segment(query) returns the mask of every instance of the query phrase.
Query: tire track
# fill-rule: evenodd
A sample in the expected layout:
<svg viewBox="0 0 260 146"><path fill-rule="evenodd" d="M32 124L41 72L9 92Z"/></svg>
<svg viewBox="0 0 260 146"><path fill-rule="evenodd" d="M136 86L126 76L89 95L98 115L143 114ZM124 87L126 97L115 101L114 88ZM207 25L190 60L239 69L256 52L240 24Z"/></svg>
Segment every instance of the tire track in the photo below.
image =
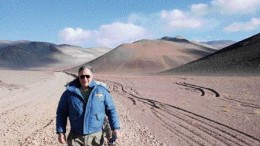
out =
<svg viewBox="0 0 260 146"><path fill-rule="evenodd" d="M177 136L186 143L193 145L193 144L198 145L214 145L218 144L222 145L247 146L254 146L260 144L260 140L253 136L218 122L207 118L184 109L154 100L144 98L140 96L135 94L132 89L129 92L129 88L125 88L121 83L112 81L105 80L104 82L111 86L114 92L119 93L123 95L128 98L135 99L136 106L140 102L150 107L154 115L149 115L152 117L156 116L160 123L165 127L172 133ZM204 91L204 89L214 93L216 97L220 97L220 94L214 90L209 88L188 84L183 84L187 87L196 88L200 89Z"/></svg>
<svg viewBox="0 0 260 146"><path fill-rule="evenodd" d="M225 144L226 145L228 144L224 141L220 141L218 138L219 141L215 140L215 137L212 136L207 139L203 137L203 135L198 132L197 132L193 130L194 128L189 127L181 123L185 123L189 125L195 125L189 123L178 116L172 116L178 119L173 120L171 118L163 116L163 114L158 111L153 113L161 120L159 122L163 123L161 124L163 125L167 125L168 130L173 131L177 131L177 133L173 132L180 137L188 143L190 144L188 145L194 145L189 143L191 141L199 145L219 145L216 143L221 143L221 145ZM187 131L193 135L195 135L201 139L200 141L196 140L187 134L186 133ZM168 120L169 122L171 119L173 123L174 124L167 123ZM184 129L185 131L184 133L181 129ZM167 121L165 120L162 118L166 118L167 120ZM179 119L181 119L184 121L179 121ZM179 127L177 127L173 125L177 125ZM204 144L203 142L204 140ZM208 143L205 143L206 142Z"/></svg>
<svg viewBox="0 0 260 146"><path fill-rule="evenodd" d="M210 88L208 88L204 87L191 84L190 84L183 82L179 82L181 83L176 82L177 85L183 86L195 89L200 91L202 94L201 96L204 96L205 95L205 91L203 90L207 90L215 94L215 97L220 97L220 94L216 91Z"/></svg>
<svg viewBox="0 0 260 146"><path fill-rule="evenodd" d="M214 97L219 97L219 99L227 101L231 103L238 104L240 104L242 106L247 107L260 109L260 105L254 104L255 103L250 103L238 100L220 96L220 94L216 91L213 89L205 87L200 86L187 83L183 82L175 82L175 84L186 87L197 90L201 92L201 96L204 96L206 92L206 91L214 94L216 96Z"/></svg>
<svg viewBox="0 0 260 146"><path fill-rule="evenodd" d="M4 111L3 110L1 114L0 112L0 118L5 115L10 114L10 113L15 111L16 110L20 108L25 108L29 106L28 103L26 103L24 104L15 106L10 109L8 109Z"/></svg>
<svg viewBox="0 0 260 146"><path fill-rule="evenodd" d="M53 125L53 123L55 119L55 117L53 117L50 121L41 128L38 129L33 132L28 136L27 136L22 143L21 141L19 145L22 146L26 145L25 146L32 141L33 138L42 131L44 131L44 129L48 128L52 123Z"/></svg>
<svg viewBox="0 0 260 146"><path fill-rule="evenodd" d="M234 144L237 145L242 145L238 142L241 141L249 145L251 144L246 141L242 139L245 138L247 138L242 136L244 138L239 139L239 134L246 135L247 136L254 139L255 138L247 134L237 130L233 128L207 118L193 113L188 111L184 112L180 112L174 113L170 112L173 110L167 110L170 108L165 108L167 113L168 113L173 116L177 117L183 121L186 122L191 125L194 125L192 121L196 121L196 128L200 129L200 130L209 134L210 132L211 134L209 135L215 136L213 137L220 135L218 136L221 136L216 138L222 141L225 140L225 142L228 142L228 145ZM233 132L237 132L238 134L234 134ZM224 133L227 136L223 137ZM188 116L191 119L187 119ZM192 114L187 114L187 113L191 113ZM239 141L236 141L237 138ZM232 130L231 132L229 131ZM218 132L220 131L221 133Z"/></svg>

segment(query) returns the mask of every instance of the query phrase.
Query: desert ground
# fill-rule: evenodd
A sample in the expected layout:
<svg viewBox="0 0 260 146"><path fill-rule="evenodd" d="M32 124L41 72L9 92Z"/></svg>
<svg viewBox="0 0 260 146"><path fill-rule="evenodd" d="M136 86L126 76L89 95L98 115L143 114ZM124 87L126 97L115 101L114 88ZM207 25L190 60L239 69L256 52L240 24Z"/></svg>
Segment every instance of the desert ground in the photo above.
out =
<svg viewBox="0 0 260 146"><path fill-rule="evenodd" d="M176 146L203 145L207 146L211 145L228 146L260 146L260 76L184 76L162 75L143 75L138 76L108 75L96 74L96 79L106 83L110 90L120 116L121 130L122 135L118 146ZM65 88L66 83L72 80L72 76L63 72L43 71L26 71L0 70L0 146L44 146L48 145L53 146L58 146L57 136L55 132L56 109L60 97Z"/></svg>

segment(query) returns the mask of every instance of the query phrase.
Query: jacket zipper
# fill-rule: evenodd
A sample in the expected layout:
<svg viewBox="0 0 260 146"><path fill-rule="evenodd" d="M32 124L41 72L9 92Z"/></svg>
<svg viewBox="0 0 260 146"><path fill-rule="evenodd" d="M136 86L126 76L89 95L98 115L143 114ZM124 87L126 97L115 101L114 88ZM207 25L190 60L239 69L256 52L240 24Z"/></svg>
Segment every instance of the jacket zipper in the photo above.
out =
<svg viewBox="0 0 260 146"><path fill-rule="evenodd" d="M91 106L90 108L91 104L89 104L92 99L92 95L95 90L97 86L94 86L94 87L91 92L88 99L86 106L84 118L84 126L85 124L85 118L87 121L87 126L86 124L87 133L89 133L89 120L90 112ZM83 132L85 131L85 126L82 128L84 129Z"/></svg>

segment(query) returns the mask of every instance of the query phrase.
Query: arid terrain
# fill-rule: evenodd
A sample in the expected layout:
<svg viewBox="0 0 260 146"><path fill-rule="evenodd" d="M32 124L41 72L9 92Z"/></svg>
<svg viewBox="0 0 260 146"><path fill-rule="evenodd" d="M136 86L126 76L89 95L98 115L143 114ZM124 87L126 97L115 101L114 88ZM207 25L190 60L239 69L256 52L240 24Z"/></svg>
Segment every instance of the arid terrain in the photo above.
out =
<svg viewBox="0 0 260 146"><path fill-rule="evenodd" d="M115 102L120 118L122 136L117 146L216 146L260 146L260 76L259 59L260 33L252 37L218 51L178 38L163 40L143 40L128 44L124 44L101 56L89 62L83 63L87 65L91 64L95 71L95 79L107 84ZM0 131L0 146L59 146L55 129L57 104L66 84L72 80L77 73L79 62L73 62L73 57L81 57L77 53L81 48L75 51L70 46L64 45L52 48L47 44L30 43L26 46L35 44L34 52L24 55L30 48L10 45L0 49ZM28 56L40 55L39 50L47 54L41 58L28 58ZM27 70L10 70L14 67L24 68L25 63L29 66ZM57 53L62 56L71 55L68 61L65 56L57 60ZM30 59L42 62L39 64L32 64ZM49 62L54 60L55 64Z"/></svg>
<svg viewBox="0 0 260 146"><path fill-rule="evenodd" d="M260 145L260 82L260 77L219 77L173 76L119 76L113 75L109 76L101 75L96 75L97 79L106 83L109 87L119 112L120 117L122 137L119 145L126 146L168 146L182 145L186 146L191 145L228 145L255 146ZM18 71L2 70L0 72L0 104L0 136L0 145L29 145L60 145L57 141L57 136L55 133L55 120L57 104L60 97L65 88L64 85L74 78L66 73L60 72Z"/></svg>

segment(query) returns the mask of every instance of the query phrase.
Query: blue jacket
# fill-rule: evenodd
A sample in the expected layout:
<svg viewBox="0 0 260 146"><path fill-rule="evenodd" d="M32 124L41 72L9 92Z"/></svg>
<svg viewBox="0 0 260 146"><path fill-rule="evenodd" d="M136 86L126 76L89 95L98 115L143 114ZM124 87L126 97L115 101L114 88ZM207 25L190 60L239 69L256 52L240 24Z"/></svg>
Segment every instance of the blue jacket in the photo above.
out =
<svg viewBox="0 0 260 146"><path fill-rule="evenodd" d="M82 135L94 133L102 130L103 125L105 116L106 115L108 116L109 122L112 130L116 129L120 129L119 121L118 117L111 95L106 87L99 84L93 80L88 87L92 88L88 101L86 103L84 100L79 89L80 85L79 79L78 78L68 84L66 91L62 95L58 105L57 111L56 124L56 133L66 133L67 117L69 117L71 127L71 131L78 134L84 134Z"/></svg>

